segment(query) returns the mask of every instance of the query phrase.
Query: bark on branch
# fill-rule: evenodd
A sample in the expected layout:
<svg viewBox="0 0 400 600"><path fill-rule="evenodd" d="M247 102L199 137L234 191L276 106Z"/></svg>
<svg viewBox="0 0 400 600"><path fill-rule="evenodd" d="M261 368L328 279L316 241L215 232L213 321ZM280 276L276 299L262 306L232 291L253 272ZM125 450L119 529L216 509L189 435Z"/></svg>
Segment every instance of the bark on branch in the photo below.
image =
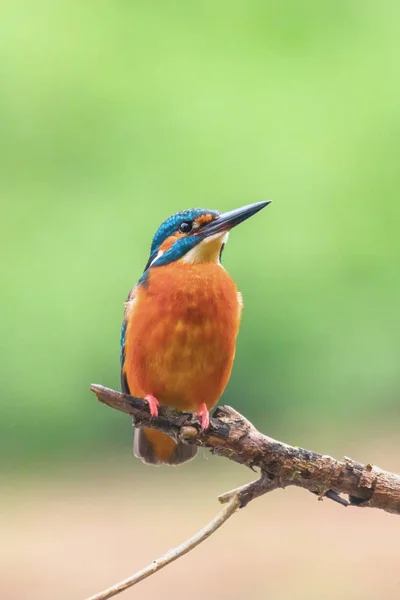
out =
<svg viewBox="0 0 400 600"><path fill-rule="evenodd" d="M278 488L284 488L292 485L301 487L321 497L325 496L342 504L360 507L378 508L394 514L400 514L400 476L383 470L371 464L364 465L346 457L342 461L305 449L291 446L262 434L244 417L230 407L224 406L216 409L210 422L210 427L205 431L200 431L200 424L195 414L180 412L170 408L160 407L158 417L151 418L146 401L97 385L92 385L91 389L96 395L99 401L115 409L130 414L136 426L144 426L164 432L175 440L208 448L212 452L254 469L259 467L261 475L258 481L228 493L220 497L220 502L229 502L234 496L239 498L241 507L245 506L251 499Z"/></svg>

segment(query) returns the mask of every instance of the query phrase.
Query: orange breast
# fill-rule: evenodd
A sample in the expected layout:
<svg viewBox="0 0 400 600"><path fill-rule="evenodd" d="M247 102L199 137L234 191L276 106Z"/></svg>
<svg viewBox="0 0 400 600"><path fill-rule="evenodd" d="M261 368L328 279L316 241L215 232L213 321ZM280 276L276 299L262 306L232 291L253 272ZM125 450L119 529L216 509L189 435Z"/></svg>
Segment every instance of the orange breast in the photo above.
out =
<svg viewBox="0 0 400 600"><path fill-rule="evenodd" d="M141 397L147 394L153 394L160 403L195 411L203 401L209 409L217 403L229 379L235 352L235 344L240 321L241 303L235 284L227 273L220 265L212 263L198 264L173 263L160 267L151 268L147 286L138 286L134 298L127 304L126 315L128 323L126 332L124 369L131 394Z"/></svg>

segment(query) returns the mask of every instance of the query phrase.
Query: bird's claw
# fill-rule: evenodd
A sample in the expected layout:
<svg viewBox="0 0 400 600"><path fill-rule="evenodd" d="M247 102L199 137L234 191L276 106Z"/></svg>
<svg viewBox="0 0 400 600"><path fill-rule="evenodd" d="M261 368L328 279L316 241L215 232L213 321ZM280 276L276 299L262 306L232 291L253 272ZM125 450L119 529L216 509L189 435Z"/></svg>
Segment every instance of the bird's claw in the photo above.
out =
<svg viewBox="0 0 400 600"><path fill-rule="evenodd" d="M201 423L201 431L205 430L209 427L210 423L210 417L208 409L205 403L201 403L200 409L198 413L197 413L200 419Z"/></svg>
<svg viewBox="0 0 400 600"><path fill-rule="evenodd" d="M158 415L158 411L159 403L157 399L152 395L151 394L147 394L144 399L148 402L149 406L150 415L153 417L157 417Z"/></svg>

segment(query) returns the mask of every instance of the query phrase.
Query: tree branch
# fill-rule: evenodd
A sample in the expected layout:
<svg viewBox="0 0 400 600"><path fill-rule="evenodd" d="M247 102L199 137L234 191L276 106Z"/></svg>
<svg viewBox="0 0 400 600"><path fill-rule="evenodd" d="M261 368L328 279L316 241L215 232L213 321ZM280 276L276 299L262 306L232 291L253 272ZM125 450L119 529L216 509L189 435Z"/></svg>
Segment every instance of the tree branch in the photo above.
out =
<svg viewBox="0 0 400 600"><path fill-rule="evenodd" d="M222 503L239 496L240 506L244 506L252 499L277 488L284 488L292 485L304 488L321 497L325 496L340 503L360 507L378 508L394 514L400 514L400 477L370 464L364 465L346 457L341 461L334 458L280 442L260 433L251 423L236 411L228 406L220 407L215 410L208 429L202 432L197 416L191 413L183 413L167 407L160 407L159 415L154 418L150 416L147 402L143 400L97 385L92 385L91 389L96 395L99 401L113 408L131 415L136 426L144 426L164 432L175 440L208 448L214 453L254 469L259 468L262 474L259 481L219 497ZM348 496L347 501L342 495Z"/></svg>
<svg viewBox="0 0 400 600"><path fill-rule="evenodd" d="M197 416L191 413L184 413L160 405L158 417L151 417L147 401L97 385L92 385L91 389L102 403L133 416L135 426L145 426L166 433L176 441L206 447L214 453L254 469L260 468L260 479L219 496L219 501L226 505L212 521L187 541L163 555L138 572L86 600L107 600L145 579L193 549L218 529L240 508L244 507L252 500L275 489L293 485L307 489L321 498L325 496L344 505L379 508L395 514L400 514L400 477L369 464L363 465L347 458L342 461L307 450L282 443L262 434L246 419L236 411L228 406L217 408L207 430L202 431ZM349 496L347 501L341 494Z"/></svg>

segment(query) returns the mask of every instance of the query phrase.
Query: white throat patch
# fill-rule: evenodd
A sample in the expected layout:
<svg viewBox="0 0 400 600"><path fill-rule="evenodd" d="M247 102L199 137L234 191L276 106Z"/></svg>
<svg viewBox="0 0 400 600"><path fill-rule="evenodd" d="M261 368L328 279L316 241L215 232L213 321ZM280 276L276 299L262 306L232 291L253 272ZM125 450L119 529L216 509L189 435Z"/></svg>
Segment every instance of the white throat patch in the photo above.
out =
<svg viewBox="0 0 400 600"><path fill-rule="evenodd" d="M218 233L207 237L190 250L182 257L181 261L185 263L197 263L212 262L220 264L220 252L223 244L227 242L229 236L229 232L224 232L222 233Z"/></svg>

